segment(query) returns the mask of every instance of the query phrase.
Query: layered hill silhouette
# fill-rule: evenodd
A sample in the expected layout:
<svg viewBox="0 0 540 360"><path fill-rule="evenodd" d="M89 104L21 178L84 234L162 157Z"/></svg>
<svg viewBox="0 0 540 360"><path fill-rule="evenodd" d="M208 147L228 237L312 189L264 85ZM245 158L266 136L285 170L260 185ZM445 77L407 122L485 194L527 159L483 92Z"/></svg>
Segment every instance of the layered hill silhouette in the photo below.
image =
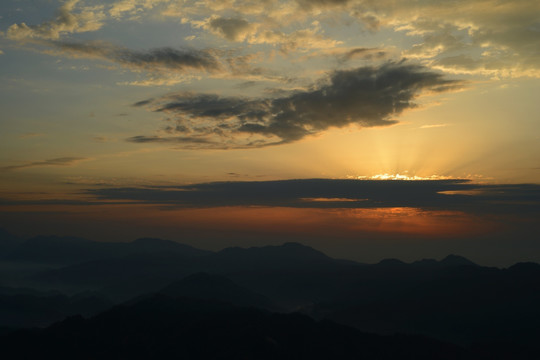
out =
<svg viewBox="0 0 540 360"><path fill-rule="evenodd" d="M0 258L4 260L66 265L107 258L112 258L142 254L172 254L185 257L206 255L210 252L172 241L152 238L142 238L128 243L98 242L76 237L42 236L38 236L22 241L3 230L0 234L0 244L8 244L6 251L2 252Z"/></svg>
<svg viewBox="0 0 540 360"><path fill-rule="evenodd" d="M6 315L14 305L13 296L26 296L9 322L0 318L0 326L45 326L67 315L78 313L89 315L103 309L98 306L75 309L71 304L73 296L62 295L84 292L99 294L96 304L111 299L114 303L139 302L157 294L169 298L190 298L205 301L215 301L284 313L299 312L318 321L330 320L366 332L387 336L397 333L426 336L453 343L467 349L480 349L487 353L508 354L521 349L521 359L539 353L540 335L540 264L520 263L505 269L482 267L458 255L450 255L441 260L427 259L406 263L396 259L387 259L375 264L365 264L331 258L316 250L298 243L248 248L230 248L216 252L201 250L171 241L155 239L140 239L130 243L112 243L105 245L82 239L36 237L26 241L15 239L5 257L11 265L20 259L21 264L45 264L53 258L47 251L57 251L54 267L38 271L10 282L10 272L4 273L3 284L22 280L21 286L54 292L47 295L32 293L33 289L0 291L0 298L5 297L2 310ZM36 297L62 297L62 306L44 306ZM47 244L48 248L41 247L44 255L30 249L34 243ZM74 256L70 262L65 259L67 253ZM95 249L86 254L84 249Z"/></svg>
<svg viewBox="0 0 540 360"><path fill-rule="evenodd" d="M73 296L68 296L61 294L26 294L22 293L18 294L6 294L0 293L0 326L13 328L32 327L41 327L49 325L54 322L60 321L69 316L80 314L86 316L94 315L111 307L113 303L102 296L98 294L80 294Z"/></svg>
<svg viewBox="0 0 540 360"><path fill-rule="evenodd" d="M159 291L160 294L172 297L183 297L208 300L213 300L225 302L240 306L253 307L270 310L279 310L279 308L269 299L248 289L239 286L227 278L222 276L205 273L196 273L178 281L172 283Z"/></svg>
<svg viewBox="0 0 540 360"><path fill-rule="evenodd" d="M252 308L241 308L225 303L207 300L197 300L186 298L176 298L158 294L133 303L117 306L92 318L72 317L43 330L19 331L0 337L0 345L4 353L15 354L20 358L40 358L71 359L75 358L126 359L167 359L171 358L194 359L377 359L467 359L467 352L458 346L422 337L405 335L383 336L363 333L352 328L327 321L317 322L304 315L296 314L276 314Z"/></svg>

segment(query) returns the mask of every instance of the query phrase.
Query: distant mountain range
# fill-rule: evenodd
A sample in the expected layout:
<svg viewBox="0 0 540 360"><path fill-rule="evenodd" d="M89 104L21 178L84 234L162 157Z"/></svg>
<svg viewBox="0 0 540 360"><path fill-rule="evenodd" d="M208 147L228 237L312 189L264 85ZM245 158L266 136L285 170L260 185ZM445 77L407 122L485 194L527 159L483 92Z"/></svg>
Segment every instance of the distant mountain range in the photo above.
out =
<svg viewBox="0 0 540 360"><path fill-rule="evenodd" d="M129 307L157 298L169 302L173 299L197 299L206 303L223 302L232 306L247 307L280 313L288 320L287 313L301 313L322 323L311 321L309 327L343 329L337 325L328 325L328 320L348 326L352 338L359 336L357 330L389 336L396 333L427 336L456 344L456 355L480 349L487 353L507 354L521 348L521 359L537 352L540 342L540 265L535 263L520 263L505 269L482 267L458 255L450 255L441 260L425 259L408 264L393 258L374 264L364 264L331 258L316 250L298 243L248 248L229 248L214 253L171 241L156 239L141 239L128 243L100 243L78 238L38 237L23 241L1 231L2 244L10 243L2 257L8 265L35 266L48 264L46 269L38 267L24 276L9 278L9 272L5 273L2 282L11 286L0 287L0 327L45 326L64 317L79 314L90 317L110 307L114 302ZM88 320L77 320L77 326L90 327L104 315ZM73 319L58 326L63 330ZM26 288L14 287L17 282ZM38 334L49 334L50 329ZM380 337L386 341L393 337Z"/></svg>
<svg viewBox="0 0 540 360"><path fill-rule="evenodd" d="M158 239L144 238L138 239L132 242L123 243L105 242L98 242L76 237L38 236L23 241L2 230L0 234L0 242L5 249L0 258L2 260L31 262L64 265L75 264L88 261L142 254L172 254L180 256L200 256L212 253L172 241Z"/></svg>

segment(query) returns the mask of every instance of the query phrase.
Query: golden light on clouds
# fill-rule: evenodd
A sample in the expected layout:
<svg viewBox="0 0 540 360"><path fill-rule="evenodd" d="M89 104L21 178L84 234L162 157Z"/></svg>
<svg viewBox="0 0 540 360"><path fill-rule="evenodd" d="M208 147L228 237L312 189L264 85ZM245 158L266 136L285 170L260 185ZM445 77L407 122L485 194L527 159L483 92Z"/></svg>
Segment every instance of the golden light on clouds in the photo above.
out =
<svg viewBox="0 0 540 360"><path fill-rule="evenodd" d="M540 124L538 35L540 30L540 3L528 0L434 1L412 2L381 1L227 0L115 0L97 3L89 0L4 2L0 6L0 107L3 113L0 128L0 205L7 219L0 226L24 223L44 229L67 228L78 234L83 228L98 235L118 225L136 237L135 222L148 237L160 229L219 237L226 232L296 236L356 237L360 234L430 237L463 236L472 232L491 232L486 209L496 203L512 224L511 213L532 218L535 189L513 189L510 196L491 199L488 206L480 201L495 196L472 188L476 184L540 184ZM275 189L271 183L250 194L232 188L252 181L334 179L332 184L304 182L305 187ZM369 182L418 184L414 194L398 186L385 188L392 196L368 186ZM433 188L437 181L457 184L460 179L473 180L460 187ZM342 188L344 179L356 180L366 188ZM198 185L197 192L185 188L183 197L175 190L187 184ZM219 192L219 183L237 184Z"/></svg>
<svg viewBox="0 0 540 360"><path fill-rule="evenodd" d="M390 174L384 173L386 174L378 174L370 176L348 176L348 178L362 180L403 180L410 181L433 180L444 180L453 179L453 177L447 176L436 175L426 176L422 176L402 174L396 173L398 174Z"/></svg>

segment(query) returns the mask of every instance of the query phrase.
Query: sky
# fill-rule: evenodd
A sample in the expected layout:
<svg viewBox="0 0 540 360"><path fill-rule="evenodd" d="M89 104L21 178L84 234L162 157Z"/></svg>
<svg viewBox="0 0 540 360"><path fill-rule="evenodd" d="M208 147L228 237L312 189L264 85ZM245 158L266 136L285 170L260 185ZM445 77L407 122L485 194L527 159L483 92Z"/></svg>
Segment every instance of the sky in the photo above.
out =
<svg viewBox="0 0 540 360"><path fill-rule="evenodd" d="M163 237L210 249L299 241L316 247L334 256L370 262L386 256L407 259L442 257L453 251L488 264L508 264L515 261L540 261L540 189L540 3L528 0L428 0L406 1L380 0L118 0L4 0L0 4L0 226L22 236L41 234L76 235L102 241L127 241L142 236Z"/></svg>

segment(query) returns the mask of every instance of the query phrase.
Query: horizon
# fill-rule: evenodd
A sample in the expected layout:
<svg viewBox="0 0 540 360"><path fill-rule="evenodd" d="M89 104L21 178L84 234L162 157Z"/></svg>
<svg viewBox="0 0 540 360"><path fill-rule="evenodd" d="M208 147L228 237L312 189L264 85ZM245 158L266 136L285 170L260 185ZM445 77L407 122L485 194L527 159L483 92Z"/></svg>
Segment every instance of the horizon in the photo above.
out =
<svg viewBox="0 0 540 360"><path fill-rule="evenodd" d="M430 261L433 260L440 263L449 258L457 257L471 262L475 265L483 267L494 267L502 269L506 269L518 264L529 263L534 263L540 265L540 261L522 261L506 264L483 264L468 258L460 254L450 253L436 257L427 257L403 259L392 257L384 257L374 261L368 262L362 262L349 257L344 257L334 256L316 248L297 241L276 242L271 244L261 245L227 246L220 248L203 248L178 240L154 237L140 237L122 241L100 241L97 239L86 238L78 236L68 235L42 234L30 236L23 236L9 232L4 228L0 228L2 235L6 235L16 236L18 244L37 238L58 238L67 240L69 242L75 238L79 240L84 240L99 243L111 243L124 244L135 243L141 240L156 240L176 243L176 244L189 246L195 249L209 251L215 254L226 250L239 249L243 250L271 248L285 248L293 245L297 245L317 252L334 260L340 260L351 261L360 265L376 265L382 262L396 260L406 265L412 265L426 260Z"/></svg>

